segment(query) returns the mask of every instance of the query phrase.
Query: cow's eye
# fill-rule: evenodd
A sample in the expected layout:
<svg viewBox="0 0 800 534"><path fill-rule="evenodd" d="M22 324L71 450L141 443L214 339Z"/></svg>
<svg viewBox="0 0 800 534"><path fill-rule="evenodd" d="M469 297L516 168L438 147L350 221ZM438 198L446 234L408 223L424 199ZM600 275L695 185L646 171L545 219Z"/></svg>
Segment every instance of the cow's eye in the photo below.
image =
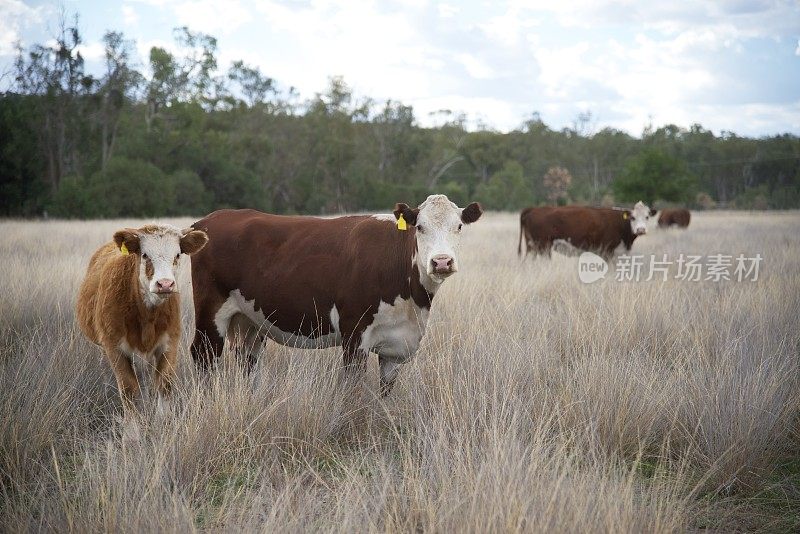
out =
<svg viewBox="0 0 800 534"><path fill-rule="evenodd" d="M147 260L149 259L147 254L146 253L142 253L142 259Z"/></svg>
<svg viewBox="0 0 800 534"><path fill-rule="evenodd" d="M420 233L424 233L423 228L421 225L419 225L416 227L418 232Z"/></svg>
<svg viewBox="0 0 800 534"><path fill-rule="evenodd" d="M178 253L177 255L176 253L175 260L178 260L180 257L180 253Z"/></svg>
<svg viewBox="0 0 800 534"><path fill-rule="evenodd" d="M458 227L458 231L462 231L461 230L463 226L463 224L459 224Z"/></svg>

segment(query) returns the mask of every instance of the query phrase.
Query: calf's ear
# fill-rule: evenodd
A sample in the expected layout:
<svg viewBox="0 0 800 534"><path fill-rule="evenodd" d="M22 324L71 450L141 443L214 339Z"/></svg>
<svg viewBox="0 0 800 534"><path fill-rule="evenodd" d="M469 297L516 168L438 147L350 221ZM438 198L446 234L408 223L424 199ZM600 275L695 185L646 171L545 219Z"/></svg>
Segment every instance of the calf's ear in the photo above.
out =
<svg viewBox="0 0 800 534"><path fill-rule="evenodd" d="M415 225L417 221L417 217L419 213L419 208L411 209L407 204L403 203L397 203L393 211L393 213L396 219L400 219L401 214L408 225Z"/></svg>
<svg viewBox="0 0 800 534"><path fill-rule="evenodd" d="M196 253L204 247L208 241L208 236L205 231L188 228L183 231L183 234L180 240L180 246L181 252L190 255Z"/></svg>
<svg viewBox="0 0 800 534"><path fill-rule="evenodd" d="M116 232L113 237L115 243L118 249L122 249L123 245L124 245L126 251L130 253L138 253L140 250L140 242L138 232L136 229L126 228Z"/></svg>
<svg viewBox="0 0 800 534"><path fill-rule="evenodd" d="M462 222L466 224L470 224L478 220L481 216L483 212L481 207L479 203L473 202L467 206L462 210L461 217Z"/></svg>

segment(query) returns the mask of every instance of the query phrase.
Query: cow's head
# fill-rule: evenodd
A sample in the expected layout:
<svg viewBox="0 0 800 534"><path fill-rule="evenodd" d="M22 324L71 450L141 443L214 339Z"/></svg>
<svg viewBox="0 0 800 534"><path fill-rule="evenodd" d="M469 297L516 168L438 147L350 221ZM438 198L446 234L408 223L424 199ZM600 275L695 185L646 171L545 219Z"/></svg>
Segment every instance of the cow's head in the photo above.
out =
<svg viewBox="0 0 800 534"><path fill-rule="evenodd" d="M437 283L441 283L446 278L458 270L457 252L459 247L462 227L478 220L483 212L478 203L472 203L462 209L452 202L444 195L430 195L418 208L414 209L403 203L398 203L393 211L397 220L402 216L406 223L416 228L416 262L420 273Z"/></svg>
<svg viewBox="0 0 800 534"><path fill-rule="evenodd" d="M631 230L634 235L643 235L647 233L647 228L650 217L656 215L656 210L651 209L641 201L637 202L632 210L625 210L624 214L629 220Z"/></svg>
<svg viewBox="0 0 800 534"><path fill-rule="evenodd" d="M203 248L208 240L205 232L190 228L183 230L170 225L148 225L138 229L127 228L117 231L114 235L114 241L123 253L136 255L138 262L140 289L145 302L152 304L158 304L177 291L176 272L181 254L193 254Z"/></svg>

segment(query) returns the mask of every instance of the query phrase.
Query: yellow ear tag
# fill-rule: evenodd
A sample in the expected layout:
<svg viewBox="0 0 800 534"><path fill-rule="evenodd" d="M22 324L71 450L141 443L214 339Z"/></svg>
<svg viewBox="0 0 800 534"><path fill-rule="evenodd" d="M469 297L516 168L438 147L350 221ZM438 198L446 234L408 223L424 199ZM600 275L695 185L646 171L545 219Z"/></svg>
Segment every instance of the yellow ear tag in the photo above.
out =
<svg viewBox="0 0 800 534"><path fill-rule="evenodd" d="M627 212L623 212L623 219L626 220L628 219L628 214Z"/></svg>
<svg viewBox="0 0 800 534"><path fill-rule="evenodd" d="M398 230L404 231L407 230L407 224L402 214L401 214L397 221L397 226Z"/></svg>
<svg viewBox="0 0 800 534"><path fill-rule="evenodd" d="M122 243L121 247L120 245L120 250L123 256L124 255L128 255L129 253L129 252L125 244L126 243Z"/></svg>

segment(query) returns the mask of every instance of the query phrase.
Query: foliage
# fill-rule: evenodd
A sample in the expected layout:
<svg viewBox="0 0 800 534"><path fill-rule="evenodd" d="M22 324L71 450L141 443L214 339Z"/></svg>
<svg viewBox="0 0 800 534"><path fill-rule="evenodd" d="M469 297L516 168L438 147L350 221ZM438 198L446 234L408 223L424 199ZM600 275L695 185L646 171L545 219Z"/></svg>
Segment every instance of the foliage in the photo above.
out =
<svg viewBox="0 0 800 534"><path fill-rule="evenodd" d="M461 205L476 199L491 209L514 209L540 202L624 203L643 200L694 206L800 208L800 138L787 134L751 140L726 131L718 136L696 124L687 130L674 125L645 130L640 140L613 128L592 132L590 112L579 115L570 129L551 130L536 112L518 129L505 134L489 130L467 131L466 116L446 110L436 113L437 128L419 127L412 107L395 101L378 102L356 95L341 77L332 77L326 90L305 101L254 66L235 60L225 73L218 68L216 38L184 28L175 29L176 47L152 47L146 59L148 75L136 70L135 44L118 31L106 31L103 71L96 77L85 71L78 21L62 18L54 39L18 51L12 83L0 96L0 216L33 216L48 213L72 217L112 217L134 212L151 215L201 214L220 207L249 207L281 213L328 213L389 210L396 202L419 203L430 193L444 193ZM124 206L107 197L109 184L120 186L135 202ZM137 186L155 187L165 195L137 192ZM699 201L697 191L709 195Z"/></svg>
<svg viewBox="0 0 800 534"><path fill-rule="evenodd" d="M543 186L547 192L546 197L551 203L561 203L567 199L567 192L572 182L572 177L568 170L560 166L556 166L548 169L547 173L543 177Z"/></svg>
<svg viewBox="0 0 800 534"><path fill-rule="evenodd" d="M622 173L614 183L613 188L616 197L623 202L636 202L642 199L651 206L658 201L685 203L693 199L692 192L697 180L689 174L684 163L680 160L667 154L659 149L647 148L637 156L628 160Z"/></svg>

